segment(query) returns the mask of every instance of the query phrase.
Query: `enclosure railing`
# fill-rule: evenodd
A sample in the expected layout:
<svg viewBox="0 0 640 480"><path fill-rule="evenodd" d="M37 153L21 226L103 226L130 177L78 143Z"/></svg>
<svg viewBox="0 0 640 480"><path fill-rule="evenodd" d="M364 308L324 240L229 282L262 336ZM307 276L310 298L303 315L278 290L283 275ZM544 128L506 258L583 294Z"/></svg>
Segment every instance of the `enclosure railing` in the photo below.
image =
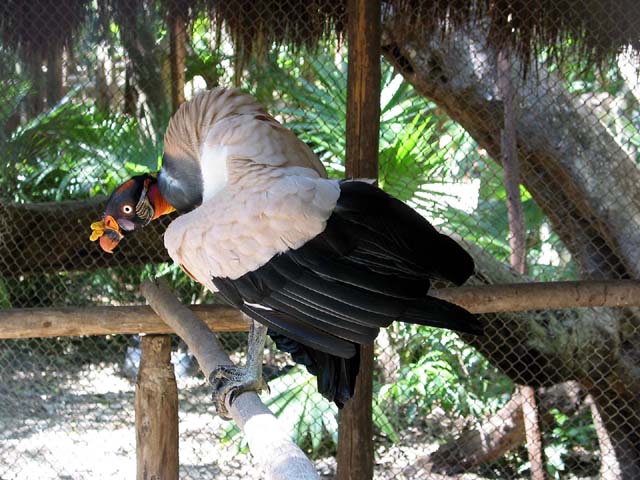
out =
<svg viewBox="0 0 640 480"><path fill-rule="evenodd" d="M125 307L53 308L11 309L0 311L0 339L7 339L143 333L148 335L142 343L142 355L136 388L136 461L139 478L177 478L178 466L178 403L176 383L172 367L169 362L170 344L168 337L160 338L152 334L174 333L147 305ZM640 280L606 281L550 282L457 287L431 290L433 295L460 305L475 313L501 312L584 307L623 307L640 306ZM249 321L239 310L219 305L191 305L190 309L214 332L242 332L248 330Z"/></svg>

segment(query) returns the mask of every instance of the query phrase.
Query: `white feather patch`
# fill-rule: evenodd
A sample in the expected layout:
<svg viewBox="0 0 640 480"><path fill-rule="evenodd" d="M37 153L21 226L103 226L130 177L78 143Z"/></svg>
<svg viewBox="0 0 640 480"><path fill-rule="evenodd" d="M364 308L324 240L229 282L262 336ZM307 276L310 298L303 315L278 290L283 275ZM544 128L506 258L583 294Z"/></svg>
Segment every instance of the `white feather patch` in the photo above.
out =
<svg viewBox="0 0 640 480"><path fill-rule="evenodd" d="M211 277L223 277L235 279L262 266L274 256L290 249L298 248L324 230L328 219L336 205L340 192L339 181L288 175L285 167L285 175L279 175L274 178L262 172L256 172L260 180L247 178L239 185L229 184L212 200L175 220L168 228L165 234L165 246L175 262L183 265L197 280L211 288Z"/></svg>
<svg viewBox="0 0 640 480"><path fill-rule="evenodd" d="M227 165L228 153L228 147L218 144L209 145L208 143L204 143L200 154L201 170L203 181L203 204L212 198L225 187L228 181L228 169Z"/></svg>
<svg viewBox="0 0 640 480"><path fill-rule="evenodd" d="M237 278L263 265L277 254L302 245L323 231L340 195L339 181L327 180L323 165L310 148L272 117L252 98L235 90L215 89L185 104L172 119L165 135L165 150L176 158L196 158L200 161L203 184L203 202L201 206L175 220L165 232L165 245L171 257L211 290L215 291L211 277Z"/></svg>

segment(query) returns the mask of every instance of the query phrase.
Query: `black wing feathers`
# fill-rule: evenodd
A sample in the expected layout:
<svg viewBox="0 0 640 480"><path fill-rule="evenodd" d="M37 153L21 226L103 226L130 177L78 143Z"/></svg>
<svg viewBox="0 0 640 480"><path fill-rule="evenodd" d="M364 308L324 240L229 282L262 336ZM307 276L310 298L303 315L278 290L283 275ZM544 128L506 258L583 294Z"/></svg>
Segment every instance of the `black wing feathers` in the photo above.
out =
<svg viewBox="0 0 640 480"><path fill-rule="evenodd" d="M427 295L431 279L442 279L461 284L473 273L473 260L455 241L439 233L422 217L409 207L368 183L353 181L341 182L341 195L324 231L299 248L279 254L263 266L236 279L214 278L213 282L225 299L240 308L248 315L269 327L278 347L291 353L295 361L306 365L310 372L318 375L319 391L339 404L351 396L359 363L359 345L372 342L381 327L386 327L394 320L448 328L471 333L481 333L479 321L464 309Z"/></svg>
<svg viewBox="0 0 640 480"><path fill-rule="evenodd" d="M458 285L463 283L474 271L473 261L469 254L453 240L441 234L425 219L414 210L399 200L387 194L378 188L363 182L342 182L340 199L334 213L349 221L359 228L361 236L365 231L371 232L360 245L361 251L367 245L375 254L386 250L396 257L401 257L401 261L396 263L399 269L411 271L422 279L426 275L431 278L448 280Z"/></svg>
<svg viewBox="0 0 640 480"><path fill-rule="evenodd" d="M342 358L350 358L354 356L356 351L356 346L352 343L329 334L314 326L300 316L294 317L279 311L270 311L265 309L253 307L246 304L238 308L250 317L269 327L269 328L311 348Z"/></svg>
<svg viewBox="0 0 640 480"><path fill-rule="evenodd" d="M270 331L269 335L274 341L278 349L291 354L293 360L299 364L305 365L308 371L317 378L318 391L330 400L334 401L340 409L353 395L360 361L359 346L356 346L356 353L352 358L346 359L336 357L308 347L292 340L283 335Z"/></svg>
<svg viewBox="0 0 640 480"><path fill-rule="evenodd" d="M251 318L267 326L271 329L287 336L293 340L303 343L311 347L342 358L351 358L355 353L355 346L350 342L335 336L322 329L322 325L316 326L318 322L299 311L295 311L295 317L285 311L266 309L256 305L250 300L243 300L238 284L246 288L246 279L240 282L221 278L214 278L214 283L220 296L229 303L238 308ZM271 299L270 303L278 306L278 302ZM251 297L255 297L256 293L252 293ZM288 307L283 310L292 311Z"/></svg>

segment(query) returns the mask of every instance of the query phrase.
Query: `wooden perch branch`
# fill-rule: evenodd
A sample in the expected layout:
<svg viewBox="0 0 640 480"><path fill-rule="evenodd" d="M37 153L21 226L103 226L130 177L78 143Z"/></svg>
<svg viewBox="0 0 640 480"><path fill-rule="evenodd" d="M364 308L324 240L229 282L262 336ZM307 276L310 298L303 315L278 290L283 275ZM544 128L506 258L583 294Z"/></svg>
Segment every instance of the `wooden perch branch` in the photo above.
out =
<svg viewBox="0 0 640 480"><path fill-rule="evenodd" d="M640 280L621 280L617 281L593 281L507 284L457 287L431 290L432 295L460 305L475 313L481 313L589 307L621 307L640 306ZM0 310L0 339L32 338L67 336L152 333L172 333L172 327L162 323L147 305L126 307L50 308L16 309ZM212 331L248 331L249 321L236 309L219 305L194 305L189 307Z"/></svg>
<svg viewBox="0 0 640 480"><path fill-rule="evenodd" d="M462 306L474 313L489 313L591 307L623 307L640 306L640 280L609 280L605 281L585 281L565 282L523 283L496 285L470 286L432 290L430 294L437 297Z"/></svg>
<svg viewBox="0 0 640 480"><path fill-rule="evenodd" d="M312 464L296 444L292 442L277 419L264 405L255 392L246 392L237 397L229 411L233 420L243 432L247 440L251 453L264 470L266 480L303 480L319 478ZM206 377L219 365L232 365L231 361L214 334L199 318L177 300L164 282L157 286L150 281L145 281L140 289L155 312L186 342L190 350L196 357Z"/></svg>

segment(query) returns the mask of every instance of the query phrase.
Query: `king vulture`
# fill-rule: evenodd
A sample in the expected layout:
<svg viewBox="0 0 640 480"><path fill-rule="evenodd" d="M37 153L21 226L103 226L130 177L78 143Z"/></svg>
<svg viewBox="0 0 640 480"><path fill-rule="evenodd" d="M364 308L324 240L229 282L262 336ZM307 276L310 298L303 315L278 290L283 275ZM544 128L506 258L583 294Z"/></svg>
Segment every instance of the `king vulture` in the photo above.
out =
<svg viewBox="0 0 640 480"><path fill-rule="evenodd" d="M201 94L181 106L170 121L164 139L163 166L157 175L146 174L134 177L115 189L108 202L103 219L92 226L103 250L111 253L122 238L175 208L180 214L168 227L163 239L170 257L192 277L254 320L249 337L249 353L246 367L221 367L212 374L217 410L224 417L234 397L245 390L262 390L262 353L267 332L279 349L287 352L316 376L320 393L340 407L352 397L359 366L359 346L373 342L380 330L395 321L442 327L478 335L483 330L478 320L464 309L428 295L431 279L441 279L460 285L474 272L472 257L452 239L437 232L420 214L366 181L328 179L324 167L310 148L264 110L252 97L237 90L219 88Z"/></svg>

